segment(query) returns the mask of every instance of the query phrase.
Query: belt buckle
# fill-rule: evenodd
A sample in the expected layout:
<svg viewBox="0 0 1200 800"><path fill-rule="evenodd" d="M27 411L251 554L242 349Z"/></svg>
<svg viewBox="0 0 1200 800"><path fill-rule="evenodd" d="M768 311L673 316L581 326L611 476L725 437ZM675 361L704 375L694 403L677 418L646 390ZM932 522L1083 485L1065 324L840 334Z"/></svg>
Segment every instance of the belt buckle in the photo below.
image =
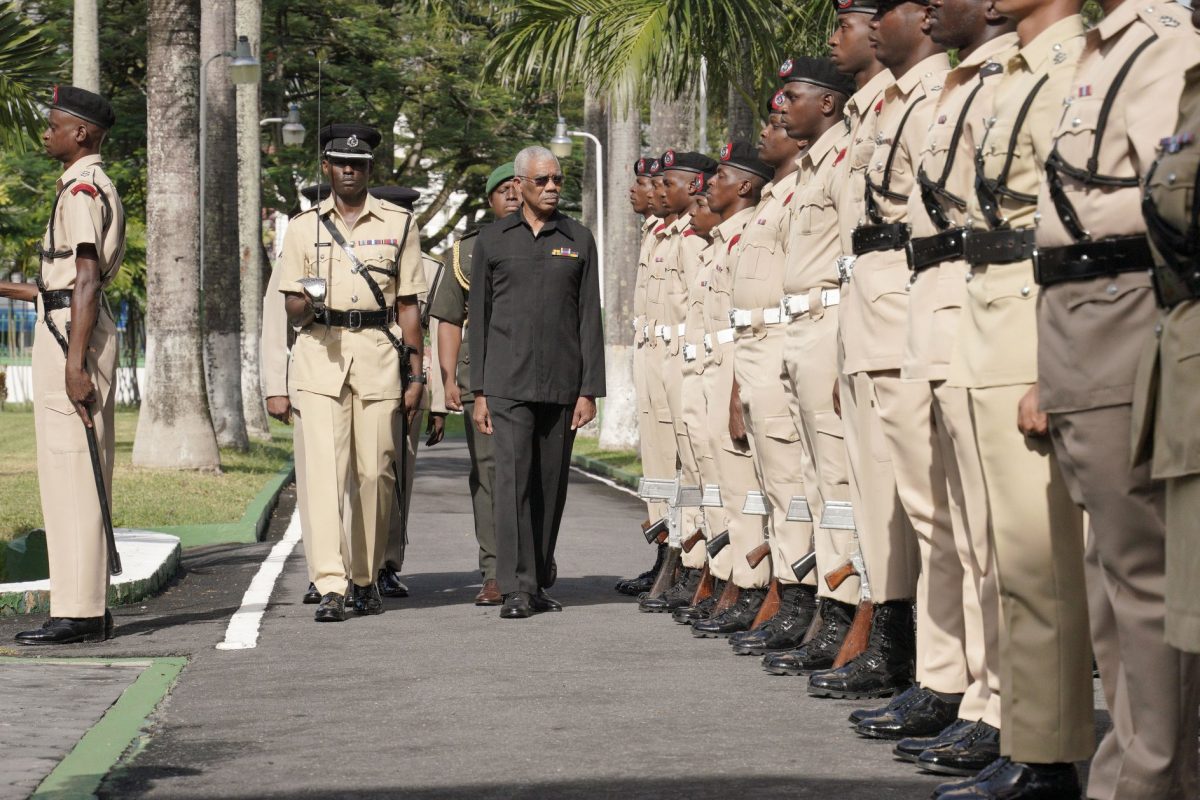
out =
<svg viewBox="0 0 1200 800"><path fill-rule="evenodd" d="M1040 248L1035 244L1031 255L1031 259L1035 282L1041 285L1046 285L1044 281L1044 277L1041 270L1040 259Z"/></svg>
<svg viewBox="0 0 1200 800"><path fill-rule="evenodd" d="M347 323L346 327L348 330L357 331L362 329L363 325L363 312L358 309L351 309L347 311Z"/></svg>
<svg viewBox="0 0 1200 800"><path fill-rule="evenodd" d="M909 269L915 272L916 268L916 261L914 249L914 240L911 238L905 242L904 248Z"/></svg>
<svg viewBox="0 0 1200 800"><path fill-rule="evenodd" d="M851 281L853 274L853 267L857 257L853 255L844 255L838 257L836 263L840 281L846 283Z"/></svg>

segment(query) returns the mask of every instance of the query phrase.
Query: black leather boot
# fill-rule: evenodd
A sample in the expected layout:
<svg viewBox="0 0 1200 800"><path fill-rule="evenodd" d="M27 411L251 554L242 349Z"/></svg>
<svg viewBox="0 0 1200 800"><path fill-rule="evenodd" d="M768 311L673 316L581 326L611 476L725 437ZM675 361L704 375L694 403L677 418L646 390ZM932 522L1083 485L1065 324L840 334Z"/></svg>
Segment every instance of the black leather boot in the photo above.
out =
<svg viewBox="0 0 1200 800"><path fill-rule="evenodd" d="M107 624L107 616L84 618L52 617L39 628L18 633L13 637L17 643L23 645L59 645L85 642L90 643L102 642L111 635L111 629Z"/></svg>
<svg viewBox="0 0 1200 800"><path fill-rule="evenodd" d="M867 738L884 739L901 739L906 737L931 736L941 731L955 720L962 698L962 694L941 694L923 687L917 690L905 704L887 710L881 714L868 716L860 721L855 728L856 733Z"/></svg>
<svg viewBox="0 0 1200 800"><path fill-rule="evenodd" d="M692 624L693 635L699 638L724 638L736 632L748 630L753 622L766 595L766 589L742 589L736 603L721 613L707 619L699 620Z"/></svg>
<svg viewBox="0 0 1200 800"><path fill-rule="evenodd" d="M657 545L656 560L651 568L636 577L622 580L617 583L615 588L618 592L635 597L650 590L666 556L667 545L666 543Z"/></svg>
<svg viewBox="0 0 1200 800"><path fill-rule="evenodd" d="M822 625L813 638L796 649L781 653L769 653L764 656L763 667L769 674L800 676L814 671L831 668L853 620L855 606L824 597L820 602Z"/></svg>
<svg viewBox="0 0 1200 800"><path fill-rule="evenodd" d="M387 565L379 571L377 582L379 593L386 597L405 598L409 596L409 589L400 579L400 571Z"/></svg>
<svg viewBox="0 0 1200 800"><path fill-rule="evenodd" d="M814 673L810 676L808 691L811 696L853 699L888 697L912 684L915 652L915 640L912 603L908 600L897 600L875 605L869 641L866 648L857 658L841 667Z"/></svg>
<svg viewBox="0 0 1200 800"><path fill-rule="evenodd" d="M345 620L345 598L342 594L331 592L323 595L314 616L316 622L340 622Z"/></svg>
<svg viewBox="0 0 1200 800"><path fill-rule="evenodd" d="M718 580L714 582L712 594L705 599L694 605L687 605L673 610L673 619L680 624L690 624L698 620L709 617L715 608L721 594L724 590L725 582Z"/></svg>
<svg viewBox="0 0 1200 800"><path fill-rule="evenodd" d="M310 582L306 591L303 596L302 601L303 604L320 604L322 595L315 586L315 584Z"/></svg>
<svg viewBox="0 0 1200 800"><path fill-rule="evenodd" d="M364 587L353 585L351 591L351 600L353 611L360 616L383 614L382 600L377 582Z"/></svg>
<svg viewBox="0 0 1200 800"><path fill-rule="evenodd" d="M730 641L734 653L740 655L762 655L769 652L786 652L800 645L817 611L816 589L802 585L787 585L781 590L779 611L759 628L732 636Z"/></svg>
<svg viewBox="0 0 1200 800"><path fill-rule="evenodd" d="M654 613L660 613L674 610L689 605L698 588L701 577L701 569L683 568L679 580L660 597L647 597L640 600L638 604L639 611Z"/></svg>

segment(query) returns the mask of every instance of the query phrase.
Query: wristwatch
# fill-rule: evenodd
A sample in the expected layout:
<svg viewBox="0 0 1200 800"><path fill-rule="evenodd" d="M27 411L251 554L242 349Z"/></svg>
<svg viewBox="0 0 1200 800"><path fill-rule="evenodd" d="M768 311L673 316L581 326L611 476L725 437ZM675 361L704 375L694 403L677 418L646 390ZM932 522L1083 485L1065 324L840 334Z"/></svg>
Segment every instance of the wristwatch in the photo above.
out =
<svg viewBox="0 0 1200 800"><path fill-rule="evenodd" d="M411 382L422 383L427 383L427 378L424 372L416 374L409 374L405 376L406 382L413 383Z"/></svg>

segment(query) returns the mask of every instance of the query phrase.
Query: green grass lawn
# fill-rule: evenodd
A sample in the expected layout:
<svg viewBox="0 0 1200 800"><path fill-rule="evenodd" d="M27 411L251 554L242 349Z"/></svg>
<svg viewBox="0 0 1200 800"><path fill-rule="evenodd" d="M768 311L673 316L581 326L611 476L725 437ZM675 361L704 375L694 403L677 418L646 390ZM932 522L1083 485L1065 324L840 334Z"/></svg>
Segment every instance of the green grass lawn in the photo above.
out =
<svg viewBox="0 0 1200 800"><path fill-rule="evenodd" d="M271 476L279 472L292 457L292 439L289 427L272 421L272 442L254 442L247 453L222 449L222 470L220 474L136 468L130 462L137 419L136 409L116 412L116 456L113 511L115 527L155 528L164 526L238 522L247 506ZM0 540L6 540L42 525L32 409L10 406L0 414L0 512Z"/></svg>
<svg viewBox="0 0 1200 800"><path fill-rule="evenodd" d="M599 447L598 439L589 437L580 436L575 441L573 451L574 455L581 455L606 464L611 467L623 470L637 476L642 475L642 467L639 453L636 449L620 450L604 450Z"/></svg>

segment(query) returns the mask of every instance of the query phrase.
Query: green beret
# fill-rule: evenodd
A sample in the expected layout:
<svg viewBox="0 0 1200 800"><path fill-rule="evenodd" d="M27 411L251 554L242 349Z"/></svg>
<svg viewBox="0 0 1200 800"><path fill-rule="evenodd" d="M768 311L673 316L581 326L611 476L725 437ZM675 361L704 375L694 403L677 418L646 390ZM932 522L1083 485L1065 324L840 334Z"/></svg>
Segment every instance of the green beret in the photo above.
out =
<svg viewBox="0 0 1200 800"><path fill-rule="evenodd" d="M503 164L494 169L488 178L486 185L486 195L490 197L491 193L501 184L511 179L515 176L515 168L514 163L510 161Z"/></svg>

